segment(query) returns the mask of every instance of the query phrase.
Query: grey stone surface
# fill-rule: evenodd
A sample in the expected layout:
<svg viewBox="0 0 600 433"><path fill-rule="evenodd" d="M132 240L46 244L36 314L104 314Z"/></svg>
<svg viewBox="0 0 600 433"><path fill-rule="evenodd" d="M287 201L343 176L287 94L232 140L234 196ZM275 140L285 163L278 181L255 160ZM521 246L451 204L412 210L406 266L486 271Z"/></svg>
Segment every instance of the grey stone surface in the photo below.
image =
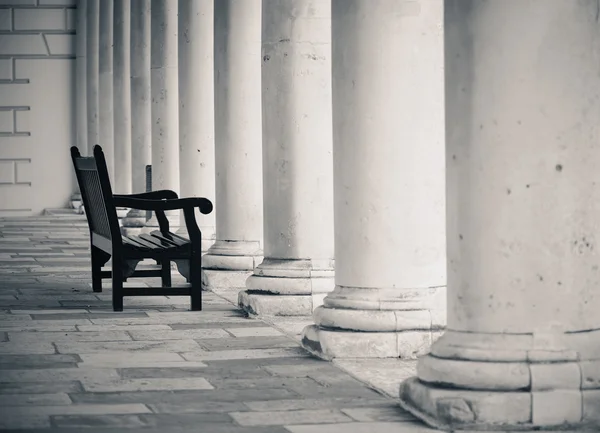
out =
<svg viewBox="0 0 600 433"><path fill-rule="evenodd" d="M53 406L58 405L70 405L72 402L67 393L50 393L48 394L0 394L0 407L5 408L11 406L26 407L30 406L37 410L40 406L51 405Z"/></svg>
<svg viewBox="0 0 600 433"><path fill-rule="evenodd" d="M194 329L217 328L227 328L243 326L247 327L248 329L259 328L267 327L268 325L262 322L256 320L248 319L240 319L236 322L225 321L201 323L183 324L169 324L170 328L176 330Z"/></svg>
<svg viewBox="0 0 600 433"><path fill-rule="evenodd" d="M194 367L205 366L205 364L200 362L188 362L176 352L154 352L142 351L138 352L118 351L114 352L107 352L87 354L81 354L82 363L81 366L100 368L128 368L153 367L162 368L187 366L188 367Z"/></svg>
<svg viewBox="0 0 600 433"><path fill-rule="evenodd" d="M76 403L139 403L150 404L159 402L163 403L178 404L187 404L191 402L199 403L206 402L219 402L256 401L298 398L298 394L290 390L279 388L273 389L261 389L259 394L255 389L213 390L209 391L157 391L135 392L97 393L78 393L74 392L70 394L71 399Z"/></svg>
<svg viewBox="0 0 600 433"><path fill-rule="evenodd" d="M105 282L103 293L91 292L87 226L83 217L48 217L0 219L0 430L26 432L121 432L168 433L198 431L214 433L288 433L292 431L313 432L420 432L423 427L406 420L413 419L390 399L372 390L335 366L310 356L285 331L256 318L248 318L234 305L216 293L204 292L204 309L200 312L189 312L189 300L184 297L151 297L125 298L125 312L112 312L110 282ZM156 285L158 279L142 278L133 285ZM174 274L173 282L180 284L183 280Z"/></svg>
<svg viewBox="0 0 600 433"><path fill-rule="evenodd" d="M271 388L282 387L286 389L290 389L294 386L306 387L311 386L316 383L312 379L306 378L294 378L272 377L244 378L227 378L213 377L210 382L214 385L216 389L257 389L257 393L262 388Z"/></svg>
<svg viewBox="0 0 600 433"><path fill-rule="evenodd" d="M77 393L82 391L83 387L79 381L50 381L46 382L0 382L0 394L39 394L62 393ZM0 372L0 381L3 380Z"/></svg>
<svg viewBox="0 0 600 433"><path fill-rule="evenodd" d="M41 368L45 369L56 368L63 368L76 367L78 362L81 362L81 358L77 355L52 354L50 355L6 355L0 356L0 369L28 369Z"/></svg>
<svg viewBox="0 0 600 433"><path fill-rule="evenodd" d="M64 415L60 416L52 416L51 419L52 425L59 428L82 429L89 427L97 427L112 428L116 427L127 428L141 428L147 425L138 415Z"/></svg>
<svg viewBox="0 0 600 433"><path fill-rule="evenodd" d="M3 430L3 433L53 433L78 432L82 431L86 433L129 433L133 432L146 433L188 433L191 431L197 431L215 433L289 433L290 431L282 426L272 426L244 427L228 423L228 424L211 422L213 423L204 423L199 431L199 426L195 426L149 427L144 426L142 429L134 429L126 427L87 427L84 429L56 428L28 429L11 429Z"/></svg>
<svg viewBox="0 0 600 433"><path fill-rule="evenodd" d="M194 340L186 339L188 340L178 340L174 341L170 340L162 341L135 341L81 342L74 341L68 342L57 342L56 347L57 353L74 354L87 354L119 351L144 352L148 352L171 353L193 351L201 348Z"/></svg>
<svg viewBox="0 0 600 433"><path fill-rule="evenodd" d="M180 404L172 403L163 403L149 404L148 406L153 412L158 413L178 414L187 413L223 413L243 411L248 409L244 403L238 402L202 401L204 402L191 401L193 402L184 402Z"/></svg>
<svg viewBox="0 0 600 433"><path fill-rule="evenodd" d="M277 425L327 423L339 423L351 421L351 419L336 409L318 409L314 410L279 411L257 412L236 412L230 414L241 426L260 426Z"/></svg>
<svg viewBox="0 0 600 433"><path fill-rule="evenodd" d="M167 330L145 331L130 331L129 333L134 340L144 340L148 341L157 340L174 340L193 339L200 340L224 338L230 338L231 334L220 328L208 328L204 329Z"/></svg>
<svg viewBox="0 0 600 433"><path fill-rule="evenodd" d="M125 368L118 370L122 378L164 378L205 377L209 382L213 383L213 379L223 380L231 378L236 379L242 378L244 379L267 378L272 377L269 373L259 366L245 365L232 366L227 368L223 368L216 365L208 365L206 363L204 367L188 367L184 366L169 368Z"/></svg>
<svg viewBox="0 0 600 433"><path fill-rule="evenodd" d="M31 316L33 320L62 320L85 319L98 319L116 317L122 318L126 318L147 317L147 314L142 312L123 312L119 315L107 311L102 313L73 314L66 309L66 313L60 314L32 314ZM64 307L67 302L69 301L61 301Z"/></svg>
<svg viewBox="0 0 600 433"><path fill-rule="evenodd" d="M152 391L158 391L165 390L169 391L186 390L211 390L215 388L205 379L201 377L189 377L185 378L154 378L109 380L111 381L86 380L82 381L85 390L91 392L129 392Z"/></svg>
<svg viewBox="0 0 600 433"><path fill-rule="evenodd" d="M268 349L275 348L298 347L297 343L290 339L284 336L274 336L272 337L246 337L227 339L207 339L197 340L200 345L208 350L212 351L246 349L246 350L255 349Z"/></svg>
<svg viewBox="0 0 600 433"><path fill-rule="evenodd" d="M59 342L88 342L131 341L132 337L126 331L106 331L104 332L46 332L42 333L28 332L9 332L8 335L10 341L22 344L28 344L46 341Z"/></svg>
<svg viewBox="0 0 600 433"><path fill-rule="evenodd" d="M357 407L369 410L377 407L390 405L389 399L375 397L371 398L334 397L334 398L302 399L268 400L258 401L245 401L244 403L250 410L259 412L266 411L304 410L309 409L336 408L340 409L345 408L352 408Z"/></svg>
<svg viewBox="0 0 600 433"><path fill-rule="evenodd" d="M315 384L295 385L290 385L290 389L302 396L306 398L342 397L352 397L373 398L379 395L376 391L360 385L351 387L326 387L315 382Z"/></svg>
<svg viewBox="0 0 600 433"><path fill-rule="evenodd" d="M439 431L426 427L420 423L398 422L371 422L367 423L340 423L332 425L320 424L297 425L285 426L289 433L381 433L439 433Z"/></svg>

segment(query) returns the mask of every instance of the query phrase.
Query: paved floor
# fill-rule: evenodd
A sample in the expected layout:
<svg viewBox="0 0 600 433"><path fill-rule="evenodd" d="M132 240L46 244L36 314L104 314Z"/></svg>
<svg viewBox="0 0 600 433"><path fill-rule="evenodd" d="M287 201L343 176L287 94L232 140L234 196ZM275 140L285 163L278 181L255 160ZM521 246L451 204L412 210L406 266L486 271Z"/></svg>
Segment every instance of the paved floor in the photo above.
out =
<svg viewBox="0 0 600 433"><path fill-rule="evenodd" d="M410 433L433 432L397 406L392 399L371 389L333 364L315 359L302 350L294 339L282 332L287 329L295 336L303 323L291 321L275 327L259 320L247 318L222 295L207 292L204 297L204 312L189 312L187 297L125 298L125 312L112 313L109 286L101 295L91 292L86 222L80 217L37 217L28 219L0 218L0 430L28 432L128 432L132 431L155 432L308 433ZM349 362L345 369L361 370L360 364Z"/></svg>

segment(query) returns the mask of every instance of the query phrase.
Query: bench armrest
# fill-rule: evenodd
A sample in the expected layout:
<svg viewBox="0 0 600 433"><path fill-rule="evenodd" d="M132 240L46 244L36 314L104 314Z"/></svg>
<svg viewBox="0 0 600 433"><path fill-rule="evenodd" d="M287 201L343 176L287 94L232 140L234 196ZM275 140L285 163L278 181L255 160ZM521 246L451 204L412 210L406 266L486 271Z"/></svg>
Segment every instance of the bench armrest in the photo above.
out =
<svg viewBox="0 0 600 433"><path fill-rule="evenodd" d="M199 208L200 212L204 214L209 214L213 211L213 206L211 201L205 198L201 198L197 197L189 198L158 200L153 199L137 198L129 196L115 195L113 198L113 202L116 207L123 207L141 210L159 211L178 210L189 208Z"/></svg>
<svg viewBox="0 0 600 433"><path fill-rule="evenodd" d="M133 194L117 194L112 197L124 198L145 199L153 200L172 199L177 199L178 195L175 191L169 190L158 190L156 191L152 191L143 193Z"/></svg>

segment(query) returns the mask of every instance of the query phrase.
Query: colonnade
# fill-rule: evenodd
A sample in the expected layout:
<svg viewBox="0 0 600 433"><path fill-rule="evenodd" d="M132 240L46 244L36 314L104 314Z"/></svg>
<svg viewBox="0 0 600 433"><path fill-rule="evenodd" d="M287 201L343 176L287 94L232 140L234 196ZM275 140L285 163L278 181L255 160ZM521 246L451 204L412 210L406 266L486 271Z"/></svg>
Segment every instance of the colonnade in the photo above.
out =
<svg viewBox="0 0 600 433"><path fill-rule="evenodd" d="M412 0L131 0L83 0L78 17L78 90L78 104L88 110L77 122L81 147L100 143L106 151L116 192L143 192L144 165L152 163L154 189L171 188L186 196L206 196L215 202L215 214L199 218L205 239L205 283L209 288L240 287L239 306L256 315L313 316L314 324L303 331L303 347L324 358L419 358L417 376L400 385L400 404L433 426L448 429L522 429L591 423L600 419L600 283L595 242L600 219L598 168L600 164L600 31L597 2L556 0Z"/></svg>

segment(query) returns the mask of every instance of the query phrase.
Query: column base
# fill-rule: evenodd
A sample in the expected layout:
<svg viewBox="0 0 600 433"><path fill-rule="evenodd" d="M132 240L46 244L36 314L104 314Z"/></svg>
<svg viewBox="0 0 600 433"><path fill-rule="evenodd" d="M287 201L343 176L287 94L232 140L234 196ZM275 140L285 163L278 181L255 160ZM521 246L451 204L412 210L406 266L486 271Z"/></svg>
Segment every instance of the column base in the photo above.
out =
<svg viewBox="0 0 600 433"><path fill-rule="evenodd" d="M125 218L127 217L129 210L130 209L124 208L116 208L116 210L118 221L120 228L121 234L124 234L123 226Z"/></svg>
<svg viewBox="0 0 600 433"><path fill-rule="evenodd" d="M414 359L428 352L431 344L442 332L428 331L376 332L360 332L345 330L324 329L316 325L310 325L304 329L301 342L303 347L314 355L322 359L329 360L336 358L393 358Z"/></svg>
<svg viewBox="0 0 600 433"><path fill-rule="evenodd" d="M246 290L240 292L238 296L238 306L247 313L251 315L264 316L311 316L315 308L322 304L326 294L300 295L291 295L259 294Z"/></svg>
<svg viewBox="0 0 600 433"><path fill-rule="evenodd" d="M334 273L334 259L317 260L309 259L279 259L265 258L246 282L246 291L239 293L238 305L249 314L275 316L310 316L317 307L323 304L325 296L335 288Z"/></svg>
<svg viewBox="0 0 600 433"><path fill-rule="evenodd" d="M262 252L259 241L237 241L217 240L203 257L203 265L204 272L203 285L206 290L216 290L220 289L245 288L246 279L251 275L254 268L262 259Z"/></svg>
<svg viewBox="0 0 600 433"><path fill-rule="evenodd" d="M146 211L143 210L131 209L122 221L122 226L121 230L124 235L127 236L137 235L141 234L143 228L146 223Z"/></svg>
<svg viewBox="0 0 600 433"><path fill-rule="evenodd" d="M600 366L599 331L564 333L502 334L463 332L449 330L432 346L430 354L418 359L417 376L402 383L400 387L400 405L433 427L449 430L526 430L580 428L592 425L600 426Z"/></svg>
<svg viewBox="0 0 600 433"><path fill-rule="evenodd" d="M72 208L77 210L78 211L83 205L82 197L80 192L76 192L71 195L70 199L70 203Z"/></svg>
<svg viewBox="0 0 600 433"><path fill-rule="evenodd" d="M501 392L454 389L439 387L423 382L414 376L400 385L400 406L430 426L445 431L467 430L486 431L517 431L546 430L598 431L600 424L600 391L596 390L579 391L575 390L553 390L534 392Z"/></svg>
<svg viewBox="0 0 600 433"><path fill-rule="evenodd" d="M215 241L215 236L214 227L209 227L201 226L200 229L202 234L201 249L202 253L207 253L210 248L214 245ZM175 233L183 237L189 238L187 227L183 223Z"/></svg>
<svg viewBox="0 0 600 433"><path fill-rule="evenodd" d="M446 323L445 308L446 287L436 287L409 289L386 289L337 286L334 291L326 296L322 305L315 309L313 316L315 325L305 328L302 341L305 348L323 359L344 358L393 358L414 359L428 352L433 342L441 335Z"/></svg>
<svg viewBox="0 0 600 433"><path fill-rule="evenodd" d="M256 241L239 241L217 240L211 247L203 259L203 268L207 269L227 271L244 271L251 272L263 259L263 253L260 247L260 242Z"/></svg>
<svg viewBox="0 0 600 433"><path fill-rule="evenodd" d="M127 236L138 236L143 233L145 233L144 231L144 227L131 227L123 226L122 225L121 230L122 235Z"/></svg>
<svg viewBox="0 0 600 433"><path fill-rule="evenodd" d="M248 277L252 275L252 271L235 271L221 270L205 269L203 266L202 281L202 285L205 290L209 290L230 289L237 288L242 291L245 286L245 283ZM203 264L206 257L206 254L203 258Z"/></svg>

